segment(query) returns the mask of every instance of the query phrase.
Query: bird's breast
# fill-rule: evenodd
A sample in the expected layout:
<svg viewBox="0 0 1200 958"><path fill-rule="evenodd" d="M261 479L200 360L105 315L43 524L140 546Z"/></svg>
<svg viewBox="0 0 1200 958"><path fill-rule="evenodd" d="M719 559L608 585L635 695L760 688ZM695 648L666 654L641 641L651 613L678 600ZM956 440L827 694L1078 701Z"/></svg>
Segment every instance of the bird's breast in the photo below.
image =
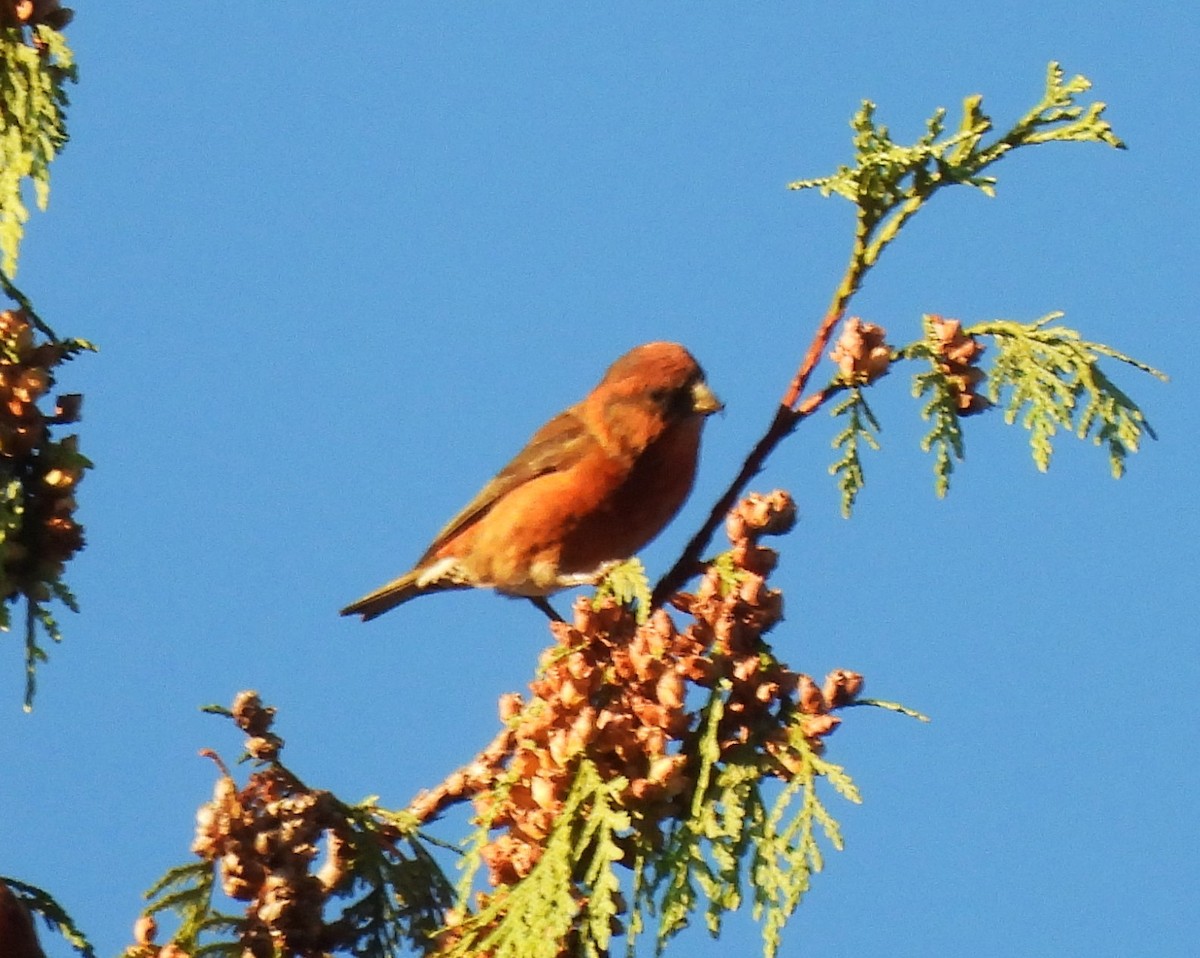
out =
<svg viewBox="0 0 1200 958"><path fill-rule="evenodd" d="M581 519L564 542L560 560L560 571L565 574L594 570L605 563L630 557L656 537L675 515L691 491L696 470L702 418L695 415L670 426L614 477L601 501Z"/></svg>
<svg viewBox="0 0 1200 958"><path fill-rule="evenodd" d="M441 546L435 557L452 556L469 581L515 595L547 595L585 580L608 562L629 558L653 539L674 516L691 490L696 467L702 418L697 415L671 425L637 455L611 456L598 444L568 467L532 478L502 495L489 510Z"/></svg>

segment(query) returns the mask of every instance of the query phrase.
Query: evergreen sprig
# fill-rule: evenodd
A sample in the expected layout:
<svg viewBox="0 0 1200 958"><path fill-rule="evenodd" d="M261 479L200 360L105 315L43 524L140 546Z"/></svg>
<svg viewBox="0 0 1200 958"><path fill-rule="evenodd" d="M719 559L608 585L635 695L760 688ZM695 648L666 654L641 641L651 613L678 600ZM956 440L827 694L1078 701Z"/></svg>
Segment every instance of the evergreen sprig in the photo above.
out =
<svg viewBox="0 0 1200 958"><path fill-rule="evenodd" d="M1114 359L1161 379L1168 378L1159 370L1103 344L1085 341L1079 332L1061 325L1051 325L1064 314L1055 312L1029 324L1006 320L989 320L961 330L965 337L991 339L993 360L985 375L987 405L1003 409L1006 424L1018 423L1029 431L1032 457L1039 470L1048 470L1053 452L1053 439L1059 431L1074 432L1080 439L1091 437L1095 444L1107 447L1112 475L1119 479L1125 471L1127 457L1138 450L1145 436L1157 437L1140 407L1108 377L1099 364L1102 358ZM946 495L955 462L965 459L961 377L951 376L933 324L935 317L924 317L925 338L897 351L897 358L928 362L929 368L913 375L913 397L928 397L920 413L932 426L921 442L921 450L934 453L935 489L939 497Z"/></svg>
<svg viewBox="0 0 1200 958"><path fill-rule="evenodd" d="M661 954L670 939L689 924L691 916L702 909L707 929L715 938L720 934L724 916L742 906L745 884L752 888L753 917L763 925L764 956L773 957L780 947L782 929L808 889L812 873L821 871L824 863L819 834L838 850L842 848L840 826L819 795L818 782L824 778L844 800L861 803L857 788L842 768L823 759L804 733L799 712L788 725L790 751L797 764L772 803L767 800L768 768L760 751L749 745L722 754L717 735L724 709L725 688L717 690L704 710L697 742L700 770L687 817L669 829L660 851L645 854L654 860L652 868L637 881L639 907L659 916L656 951Z"/></svg>
<svg viewBox="0 0 1200 958"><path fill-rule="evenodd" d="M858 225L850 286L844 287L845 299L856 289L861 278L903 226L938 190L951 185L967 185L993 196L996 178L982 175L984 170L1014 148L1054 141L1100 142L1116 148L1125 148L1102 115L1106 105L1100 102L1080 106L1075 99L1092 87L1088 79L1078 75L1066 80L1058 62L1049 64L1042 98L1003 135L985 143L984 138L993 128L993 121L983 112L981 95L966 96L957 130L947 134L945 124L946 110L939 107L926 122L926 131L912 146L894 142L887 127L875 121L876 104L865 100L851 122L856 159L854 166L841 165L833 175L790 182L791 190L817 189L824 195L838 194L856 205Z"/></svg>
<svg viewBox="0 0 1200 958"><path fill-rule="evenodd" d="M721 774L719 730L730 683L726 680L714 689L702 710L693 746L697 772L686 817L669 829L661 848L642 858L649 866L637 883L641 892L637 906L659 916L655 950L661 955L668 940L688 925L691 916L700 906L702 891L708 898L707 922L710 932L715 925L719 930L721 913L736 905L738 898L727 871L724 880L719 879L705 855L705 842L709 832L719 841L724 834L715 821L715 806L707 806L707 800L718 790L713 786Z"/></svg>
<svg viewBox="0 0 1200 958"><path fill-rule="evenodd" d="M339 896L351 899L329 923L336 932L337 950L364 958L390 958L405 949L427 947L453 899L453 888L415 830L397 833L397 814L378 807L372 799L353 806L339 806L352 826L347 837L353 849L353 867ZM146 892L148 916L170 911L180 919L171 941L193 956L241 953L245 918L221 908L216 886L217 862L196 861L171 868Z"/></svg>
<svg viewBox="0 0 1200 958"><path fill-rule="evenodd" d="M170 869L144 893L148 903L145 914L154 915L170 911L178 917L179 925L172 937L172 941L189 954L196 955L231 952L238 947L234 937L241 923L238 916L220 911L215 905L215 868L209 863L200 861L185 863ZM227 936L215 941L203 942L201 937L206 934Z"/></svg>
<svg viewBox="0 0 1200 958"><path fill-rule="evenodd" d="M935 359L931 357L931 368L914 375L912 391L914 398L928 397L921 411L922 419L930 423L930 429L920 442L922 452L932 452L934 456L935 492L940 499L947 494L955 462L965 459L965 441L954 388L948 377L939 367Z"/></svg>
<svg viewBox="0 0 1200 958"><path fill-rule="evenodd" d="M803 761L803 770L790 781L776 800L764 828L756 831L752 845L754 852L753 885L755 892L754 918L763 922L765 954L774 957L780 946L783 927L809 889L811 874L822 871L824 863L818 832L839 852L844 848L840 827L819 796L817 785L822 778L845 800L861 805L862 800L857 788L843 767L827 761L813 748L797 724L793 722L791 745Z"/></svg>
<svg viewBox="0 0 1200 958"><path fill-rule="evenodd" d="M353 866L339 895L354 899L340 912L341 937L349 943L349 952L361 958L386 958L415 943L426 947L444 921L444 913L454 900L454 888L424 843L429 840L419 834L413 816L381 808L373 797L354 805L337 804L350 825L344 837L353 848Z"/></svg>
<svg viewBox="0 0 1200 958"><path fill-rule="evenodd" d="M487 904L451 929L456 941L441 954L447 958L486 954L494 958L558 958L565 941L572 940L572 954L595 958L607 955L615 918L621 911L621 876L614 870L625 855L623 838L631 827L631 815L619 806L619 796L629 783L619 776L605 781L592 761L580 759L570 793L546 841L542 855L523 880L492 895ZM486 822L474 837L476 849L488 841L489 826ZM465 900L470 888L460 885L460 894Z"/></svg>
<svg viewBox="0 0 1200 958"><path fill-rule="evenodd" d="M830 412L835 417L844 417L845 425L832 441L833 448L841 450L841 457L829 467L830 474L836 476L841 494L841 510L844 517L849 517L859 493L865 484L861 458L861 449L863 445L877 451L881 448L878 437L882 428L867 401L861 386L853 386L847 396L836 404Z"/></svg>
<svg viewBox="0 0 1200 958"><path fill-rule="evenodd" d="M846 703L845 707L873 707L898 713L928 724L931 720L928 715L897 702L864 697L860 697L851 702Z"/></svg>
<svg viewBox="0 0 1200 958"><path fill-rule="evenodd" d="M638 558L632 557L618 563L607 570L598 585L593 600L594 606L598 608L608 597L614 598L619 604L635 607L638 623L644 622L649 614L651 602L651 588L648 576L644 566Z"/></svg>
<svg viewBox="0 0 1200 958"><path fill-rule="evenodd" d="M16 272L19 249L29 212L20 193L25 179L33 182L38 208L45 210L49 196L49 165L68 140L65 117L68 100L66 84L76 80L76 71L71 51L62 34L42 24L33 30L33 44L26 41L24 31L16 28L0 28L0 269L11 276Z"/></svg>
<svg viewBox="0 0 1200 958"><path fill-rule="evenodd" d="M1102 344L1085 341L1078 331L1053 323L1064 315L1058 311L1030 324L998 319L967 328L967 334L990 337L996 346L996 359L988 375L989 400L1002 406L1007 424L1019 421L1029 432L1033 460L1041 472L1048 469L1053 450L1052 439L1060 429L1072 431L1081 439L1091 437L1096 445L1106 446L1114 478L1123 476L1128 455L1138 450L1144 437L1157 437L1139 406L1110 380L1099 366L1100 357L1112 358L1163 380L1168 377L1157 369Z"/></svg>
<svg viewBox="0 0 1200 958"><path fill-rule="evenodd" d="M722 591L722 595L727 595L738 587L745 578L745 571L738 566L734 556L730 551L726 550L707 561L706 565L717 573L719 577Z"/></svg>
<svg viewBox="0 0 1200 958"><path fill-rule="evenodd" d="M24 456L14 455L14 448L0 449L0 597L0 631L8 631L12 623L10 607L23 602L25 690L23 708L30 712L36 692L37 667L49 659L42 636L57 644L63 640L58 620L47 604L54 598L76 613L79 605L63 578L66 555L59 554L59 561L49 561L46 529L56 520L50 499L54 488L47 480L72 475L71 488L93 464L78 451L76 436L56 437L61 419L44 414L35 400L20 404L15 414L10 406L0 425L0 448L4 445L3 437L22 429L41 437ZM9 403L14 398L10 384L37 365L51 387L55 384L55 367L97 347L83 339L52 340L34 345L0 337L0 387ZM64 493L58 497L64 520L74 511L74 500ZM33 431L32 423L38 421L39 433Z"/></svg>

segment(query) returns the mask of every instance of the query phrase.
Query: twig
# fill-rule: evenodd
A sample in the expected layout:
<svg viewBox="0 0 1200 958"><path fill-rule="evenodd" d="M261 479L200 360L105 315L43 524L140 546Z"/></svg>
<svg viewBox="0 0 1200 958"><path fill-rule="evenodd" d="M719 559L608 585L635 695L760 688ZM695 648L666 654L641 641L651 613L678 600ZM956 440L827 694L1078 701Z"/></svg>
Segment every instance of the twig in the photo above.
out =
<svg viewBox="0 0 1200 958"><path fill-rule="evenodd" d="M794 409L815 368L828 345L834 331L844 312L843 308L834 308L828 312L817 330L798 370L787 390L781 404L790 409Z"/></svg>
<svg viewBox="0 0 1200 958"><path fill-rule="evenodd" d="M796 405L794 401L779 406L767 431L750 452L734 480L714 505L703 525L688 543L679 559L655 586L650 603L651 610L658 608L700 569L702 555L720 524L745 490L751 479L761 471L766 460L783 439L792 432L801 421L811 415L829 399L847 387L835 381ZM836 323L827 316L787 393L802 389L817 362L809 359L815 351L818 360Z"/></svg>
<svg viewBox="0 0 1200 958"><path fill-rule="evenodd" d="M0 269L0 284L8 297L16 302L29 321L53 342L58 342L59 338L52 328L40 318L28 297L15 285L4 271Z"/></svg>
<svg viewBox="0 0 1200 958"><path fill-rule="evenodd" d="M544 596L531 596L527 598L535 607L544 613L551 622L566 622L563 618Z"/></svg>
<svg viewBox="0 0 1200 958"><path fill-rule="evenodd" d="M486 748L481 751L472 762L451 774L432 790L420 792L409 805L408 811L415 816L420 824L425 824L453 805L469 800L476 794L493 783L498 768L511 752L515 743L513 732L505 726Z"/></svg>

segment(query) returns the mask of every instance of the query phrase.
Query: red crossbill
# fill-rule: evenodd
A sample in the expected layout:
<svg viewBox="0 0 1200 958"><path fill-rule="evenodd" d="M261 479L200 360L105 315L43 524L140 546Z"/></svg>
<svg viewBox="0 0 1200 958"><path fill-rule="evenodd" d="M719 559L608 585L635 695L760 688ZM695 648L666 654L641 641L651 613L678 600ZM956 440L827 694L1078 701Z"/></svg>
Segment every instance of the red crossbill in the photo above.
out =
<svg viewBox="0 0 1200 958"><path fill-rule="evenodd" d="M706 383L702 369L686 349L676 343L656 342L637 347L615 361L588 396L543 425L523 448L439 534L410 571L341 610L342 615L360 615L367 621L421 594L453 589L490 587L503 594L540 599L562 589L592 581L610 564L630 557L662 531L684 502L693 484L704 417L723 408Z"/></svg>

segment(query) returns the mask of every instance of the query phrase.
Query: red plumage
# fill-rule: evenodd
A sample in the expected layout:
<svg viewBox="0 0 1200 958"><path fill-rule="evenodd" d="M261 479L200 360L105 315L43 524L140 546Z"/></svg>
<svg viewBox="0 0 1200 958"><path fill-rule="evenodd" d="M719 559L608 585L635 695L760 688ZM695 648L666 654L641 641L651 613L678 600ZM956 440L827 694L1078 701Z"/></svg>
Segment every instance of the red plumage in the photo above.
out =
<svg viewBox="0 0 1200 958"><path fill-rule="evenodd" d="M694 479L704 417L722 408L694 358L678 343L656 342L639 346L617 360L589 395L542 426L524 447L440 533L411 570L340 611L369 620L418 595L448 589L490 587L506 595L540 597L593 579L607 564L628 558L658 535L686 500Z"/></svg>

